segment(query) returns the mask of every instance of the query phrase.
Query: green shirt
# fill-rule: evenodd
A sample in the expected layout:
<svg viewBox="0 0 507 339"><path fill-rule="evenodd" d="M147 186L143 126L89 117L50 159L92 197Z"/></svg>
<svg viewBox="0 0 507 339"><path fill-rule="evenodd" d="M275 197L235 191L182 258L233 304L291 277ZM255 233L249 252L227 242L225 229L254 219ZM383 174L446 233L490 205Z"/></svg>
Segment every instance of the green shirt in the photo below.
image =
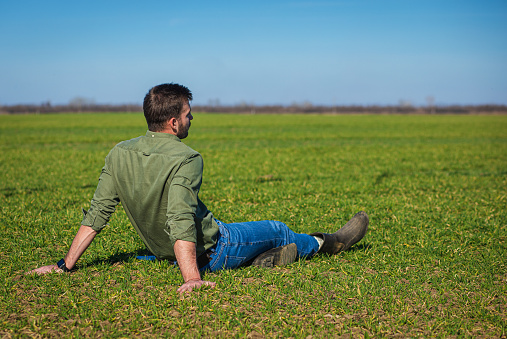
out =
<svg viewBox="0 0 507 339"><path fill-rule="evenodd" d="M91 227L99 233L106 225L117 204L121 201L126 213L137 232L150 251L159 259L175 260L174 245L177 240L196 242L197 257L215 244L218 226L211 213L197 196L202 182L203 160L200 154L184 144L179 138L171 134L148 131L145 136L121 142L112 149L106 158L91 205L81 224Z"/></svg>

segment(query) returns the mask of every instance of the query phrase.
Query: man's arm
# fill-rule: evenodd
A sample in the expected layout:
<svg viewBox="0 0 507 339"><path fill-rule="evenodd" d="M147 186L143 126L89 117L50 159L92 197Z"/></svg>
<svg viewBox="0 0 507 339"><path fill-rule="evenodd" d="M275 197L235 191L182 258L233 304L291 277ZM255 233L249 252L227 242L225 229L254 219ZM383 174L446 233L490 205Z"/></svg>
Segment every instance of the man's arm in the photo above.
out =
<svg viewBox="0 0 507 339"><path fill-rule="evenodd" d="M184 283L177 291L181 293L185 292L189 292L204 285L214 287L215 283L201 280L196 258L196 248L197 234L195 216L198 206L198 194L202 181L203 161L199 154L186 160L178 170L172 179L168 194L167 222L166 226L169 230L169 241L174 244L174 253L184 280Z"/></svg>
<svg viewBox="0 0 507 339"><path fill-rule="evenodd" d="M98 233L91 228L82 224L76 235L67 254L64 259L68 269L72 269L75 265L78 260L85 251L89 246L95 237ZM50 265L41 267L28 272L27 274L37 273L38 274L44 274L55 271L60 272L64 272L58 268L56 264Z"/></svg>
<svg viewBox="0 0 507 339"><path fill-rule="evenodd" d="M182 286L178 288L177 292L181 293L190 292L194 289L206 286L215 287L216 283L202 280L198 269L196 257L196 246L193 242L181 240L177 240L175 243L174 248L175 255L182 275L185 282Z"/></svg>

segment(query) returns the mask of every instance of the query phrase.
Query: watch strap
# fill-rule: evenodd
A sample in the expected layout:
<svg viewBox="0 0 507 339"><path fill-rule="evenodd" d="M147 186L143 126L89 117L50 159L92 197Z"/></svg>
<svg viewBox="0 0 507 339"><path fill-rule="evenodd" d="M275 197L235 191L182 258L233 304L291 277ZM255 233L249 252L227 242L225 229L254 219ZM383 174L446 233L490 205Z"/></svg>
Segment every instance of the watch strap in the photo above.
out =
<svg viewBox="0 0 507 339"><path fill-rule="evenodd" d="M57 265L59 269L61 269L65 272L70 272L71 270L66 267L66 264L64 259L63 258L55 265Z"/></svg>

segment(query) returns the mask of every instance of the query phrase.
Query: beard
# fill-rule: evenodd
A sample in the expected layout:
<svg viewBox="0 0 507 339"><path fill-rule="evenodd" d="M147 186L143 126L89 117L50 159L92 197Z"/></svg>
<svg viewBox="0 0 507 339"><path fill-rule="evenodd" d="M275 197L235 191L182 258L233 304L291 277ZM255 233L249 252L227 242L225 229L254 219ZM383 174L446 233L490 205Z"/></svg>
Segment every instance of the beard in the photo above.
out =
<svg viewBox="0 0 507 339"><path fill-rule="evenodd" d="M190 122L188 126L184 125L180 119L179 121L179 128L176 135L178 138L183 139L187 137L188 135L189 130L190 126Z"/></svg>

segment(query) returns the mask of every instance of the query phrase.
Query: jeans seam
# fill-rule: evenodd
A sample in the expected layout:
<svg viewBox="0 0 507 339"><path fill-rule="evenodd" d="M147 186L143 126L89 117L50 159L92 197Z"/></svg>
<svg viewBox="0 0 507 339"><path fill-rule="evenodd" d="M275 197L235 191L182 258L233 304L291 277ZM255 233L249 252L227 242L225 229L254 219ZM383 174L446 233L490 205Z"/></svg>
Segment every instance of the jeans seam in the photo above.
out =
<svg viewBox="0 0 507 339"><path fill-rule="evenodd" d="M225 246L223 245L227 245L222 241L218 241L222 243L221 244L217 243L217 247L220 249L214 253L214 260L213 264L209 266L212 271L216 266L219 260L218 260L222 255L225 249Z"/></svg>
<svg viewBox="0 0 507 339"><path fill-rule="evenodd" d="M269 240L265 240L250 242L235 242L233 243L229 242L226 244L230 245L239 246L250 245L254 245L262 243L268 243L273 241L271 240L280 241L278 240L283 240L286 238L281 237L277 237Z"/></svg>

